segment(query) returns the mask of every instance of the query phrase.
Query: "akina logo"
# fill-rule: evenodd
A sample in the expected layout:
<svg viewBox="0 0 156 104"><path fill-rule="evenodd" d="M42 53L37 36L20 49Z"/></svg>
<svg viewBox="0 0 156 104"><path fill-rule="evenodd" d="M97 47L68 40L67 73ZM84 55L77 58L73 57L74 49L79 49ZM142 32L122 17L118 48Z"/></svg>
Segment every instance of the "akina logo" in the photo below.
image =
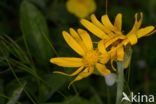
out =
<svg viewBox="0 0 156 104"><path fill-rule="evenodd" d="M154 95L142 95L139 93L135 94L132 92L131 92L129 97L125 92L123 92L123 96L121 102L125 101L123 100L130 102L150 102L148 103L152 102L150 103L155 102L155 100Z"/></svg>

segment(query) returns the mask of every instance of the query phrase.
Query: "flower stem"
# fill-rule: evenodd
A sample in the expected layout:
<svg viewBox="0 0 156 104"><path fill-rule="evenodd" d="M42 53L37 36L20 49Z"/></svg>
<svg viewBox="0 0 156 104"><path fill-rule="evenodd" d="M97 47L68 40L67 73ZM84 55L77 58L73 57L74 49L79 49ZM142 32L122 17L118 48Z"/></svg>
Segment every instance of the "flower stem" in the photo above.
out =
<svg viewBox="0 0 156 104"><path fill-rule="evenodd" d="M117 93L116 100L116 104L120 104L121 102L122 95L123 91L124 79L124 66L123 62L117 62L117 70L118 68L117 72L118 70L117 83Z"/></svg>

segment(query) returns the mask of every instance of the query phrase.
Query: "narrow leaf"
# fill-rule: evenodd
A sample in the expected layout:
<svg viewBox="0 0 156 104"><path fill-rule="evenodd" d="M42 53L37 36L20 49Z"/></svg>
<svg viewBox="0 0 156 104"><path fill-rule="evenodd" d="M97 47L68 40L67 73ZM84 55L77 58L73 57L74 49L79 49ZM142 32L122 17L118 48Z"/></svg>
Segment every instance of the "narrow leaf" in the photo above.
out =
<svg viewBox="0 0 156 104"><path fill-rule="evenodd" d="M26 84L27 83L24 84L18 88L13 92L12 96L8 102L6 103L9 104L16 104L17 102L20 97L20 96L23 91Z"/></svg>

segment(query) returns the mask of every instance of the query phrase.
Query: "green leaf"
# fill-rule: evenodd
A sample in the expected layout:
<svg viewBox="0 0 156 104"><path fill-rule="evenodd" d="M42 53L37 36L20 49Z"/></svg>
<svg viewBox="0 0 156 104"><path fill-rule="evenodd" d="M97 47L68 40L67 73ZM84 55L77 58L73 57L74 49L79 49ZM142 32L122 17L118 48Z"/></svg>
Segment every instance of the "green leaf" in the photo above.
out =
<svg viewBox="0 0 156 104"><path fill-rule="evenodd" d="M8 64L8 63L14 67L16 69L20 69L17 71L23 70L33 75L34 77L39 78L39 77L36 72L36 70L37 69L33 68L33 66L30 60L27 55L21 47L13 40L9 37L4 35L5 36L0 36L0 48L1 46L0 51L0 57L2 65L1 63L2 67L3 65L7 66Z"/></svg>
<svg viewBox="0 0 156 104"><path fill-rule="evenodd" d="M15 58L16 56L16 59L20 60L20 62L28 64L30 64L30 61L24 51L25 50L21 50L23 49L12 39L8 36L6 35L4 35L0 36L0 41L1 39L0 46L1 48L4 52L0 54L4 57L4 55L7 57L11 57L9 56L10 54L13 55Z"/></svg>
<svg viewBox="0 0 156 104"><path fill-rule="evenodd" d="M43 103L46 104L93 104L93 103L85 99L80 97L81 96L74 96L72 97L68 97L65 101L58 103Z"/></svg>
<svg viewBox="0 0 156 104"><path fill-rule="evenodd" d="M40 6L38 7L44 10L45 10L46 6L46 0L27 0L37 5L38 6Z"/></svg>
<svg viewBox="0 0 156 104"><path fill-rule="evenodd" d="M21 27L24 38L28 51L29 54L33 55L34 58L35 56L35 61L42 65L46 65L48 63L50 58L54 55L54 51L53 46L50 41L49 38L48 33L49 35L47 26L46 21L42 13L40 12L38 8L37 8L31 3L27 1L23 1L21 5L20 11Z"/></svg>
<svg viewBox="0 0 156 104"><path fill-rule="evenodd" d="M82 98L79 96L75 96L73 97L72 97L68 99L63 103L61 104L93 104L87 100Z"/></svg>
<svg viewBox="0 0 156 104"><path fill-rule="evenodd" d="M53 94L57 91L64 85L67 80L67 76L65 76L57 74L48 74L44 76L43 80L45 80L45 84L41 84L39 87L40 92L39 95L40 102L46 101L47 100L52 97ZM65 87L67 87L66 85Z"/></svg>
<svg viewBox="0 0 156 104"><path fill-rule="evenodd" d="M19 99L21 94L23 91L26 84L25 82L23 85L18 88L13 92L12 96L8 102L6 103L9 104L16 104L18 100Z"/></svg>

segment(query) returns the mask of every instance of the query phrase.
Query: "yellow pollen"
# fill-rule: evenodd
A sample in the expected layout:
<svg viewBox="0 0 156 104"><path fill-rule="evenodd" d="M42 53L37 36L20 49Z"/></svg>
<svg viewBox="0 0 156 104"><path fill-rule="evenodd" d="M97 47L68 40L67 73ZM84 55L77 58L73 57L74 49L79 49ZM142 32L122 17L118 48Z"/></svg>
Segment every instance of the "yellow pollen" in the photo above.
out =
<svg viewBox="0 0 156 104"><path fill-rule="evenodd" d="M99 54L100 53L96 50L93 50L89 51L85 54L83 58L83 62L86 66L90 66L93 65L98 62Z"/></svg>

